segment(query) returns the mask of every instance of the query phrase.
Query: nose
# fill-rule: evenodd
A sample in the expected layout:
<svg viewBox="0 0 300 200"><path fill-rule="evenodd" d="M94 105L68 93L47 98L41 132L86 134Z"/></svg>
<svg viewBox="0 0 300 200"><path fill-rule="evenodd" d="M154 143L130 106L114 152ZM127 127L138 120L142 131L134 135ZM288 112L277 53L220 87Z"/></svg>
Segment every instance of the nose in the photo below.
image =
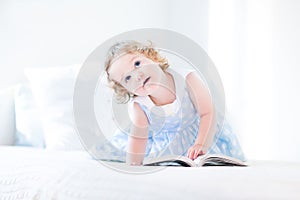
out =
<svg viewBox="0 0 300 200"><path fill-rule="evenodd" d="M145 74L141 71L137 71L136 78L137 81L139 81L143 79L144 75Z"/></svg>

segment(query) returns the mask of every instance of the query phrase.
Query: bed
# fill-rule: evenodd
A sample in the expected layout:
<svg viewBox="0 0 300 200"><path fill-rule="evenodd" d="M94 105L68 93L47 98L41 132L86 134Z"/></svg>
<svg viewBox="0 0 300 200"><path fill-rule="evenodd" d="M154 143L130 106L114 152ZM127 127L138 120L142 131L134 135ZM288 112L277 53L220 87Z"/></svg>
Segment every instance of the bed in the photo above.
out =
<svg viewBox="0 0 300 200"><path fill-rule="evenodd" d="M74 131L74 122L72 116L72 89L78 69L77 66L36 69L27 69L28 82L0 92L0 200L13 199L30 199L73 200L82 199L86 200L103 199L223 199L300 199L300 163L273 161L261 161L249 160L249 167L211 167L191 168L185 167L131 166L132 171L144 173L130 173L119 170L124 167L124 163L100 162L95 160L82 146ZM101 121L104 129L109 130L114 128L109 125L110 118L105 114L106 118ZM104 111L107 107L101 104L98 110ZM99 118L104 115L99 114Z"/></svg>
<svg viewBox="0 0 300 200"><path fill-rule="evenodd" d="M77 199L169 199L271 199L300 199L300 164L283 162L251 161L249 167L206 167L198 168L176 167L147 167L152 168L160 169L153 173L133 174L120 172L113 169L102 163L92 159L90 155L84 151L58 151L26 147L1 146L0 151L0 158L1 162L0 171L0 199L54 199L58 200ZM120 163L115 163L115 165L123 165Z"/></svg>

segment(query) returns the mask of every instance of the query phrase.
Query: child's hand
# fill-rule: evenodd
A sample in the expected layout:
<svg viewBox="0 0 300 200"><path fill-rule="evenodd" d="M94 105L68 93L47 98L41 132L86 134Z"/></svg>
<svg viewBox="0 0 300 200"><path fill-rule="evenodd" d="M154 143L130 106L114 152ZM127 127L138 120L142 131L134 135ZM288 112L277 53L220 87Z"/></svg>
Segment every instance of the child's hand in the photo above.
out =
<svg viewBox="0 0 300 200"><path fill-rule="evenodd" d="M203 155L207 152L204 152L203 147L203 145L199 144L194 144L194 145L190 147L187 154L188 158L192 159L192 160L196 159L199 155Z"/></svg>

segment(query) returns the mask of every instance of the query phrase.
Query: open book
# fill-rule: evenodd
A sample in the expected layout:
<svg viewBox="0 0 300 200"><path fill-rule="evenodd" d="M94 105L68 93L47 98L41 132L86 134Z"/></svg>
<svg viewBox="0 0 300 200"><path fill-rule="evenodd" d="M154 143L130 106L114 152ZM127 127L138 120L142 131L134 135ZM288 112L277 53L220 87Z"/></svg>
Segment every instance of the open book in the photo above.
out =
<svg viewBox="0 0 300 200"><path fill-rule="evenodd" d="M147 159L145 159L143 165L146 166L177 166L192 167L213 166L246 166L248 165L244 162L238 159L223 155L213 154L206 154L201 156L200 156L194 160L190 159L189 158L184 156L172 155L155 158Z"/></svg>

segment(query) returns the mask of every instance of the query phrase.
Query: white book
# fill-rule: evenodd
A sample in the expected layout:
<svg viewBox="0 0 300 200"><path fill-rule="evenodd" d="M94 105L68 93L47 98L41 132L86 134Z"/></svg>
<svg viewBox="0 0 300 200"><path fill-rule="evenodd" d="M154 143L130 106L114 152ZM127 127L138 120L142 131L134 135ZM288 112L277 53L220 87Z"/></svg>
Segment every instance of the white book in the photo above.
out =
<svg viewBox="0 0 300 200"><path fill-rule="evenodd" d="M243 161L236 158L231 157L223 155L213 154L206 154L201 156L200 156L193 160L185 156L172 155L164 156L156 158L146 158L143 163L144 166L176 166L193 167L214 166L247 166L246 162L243 162Z"/></svg>

